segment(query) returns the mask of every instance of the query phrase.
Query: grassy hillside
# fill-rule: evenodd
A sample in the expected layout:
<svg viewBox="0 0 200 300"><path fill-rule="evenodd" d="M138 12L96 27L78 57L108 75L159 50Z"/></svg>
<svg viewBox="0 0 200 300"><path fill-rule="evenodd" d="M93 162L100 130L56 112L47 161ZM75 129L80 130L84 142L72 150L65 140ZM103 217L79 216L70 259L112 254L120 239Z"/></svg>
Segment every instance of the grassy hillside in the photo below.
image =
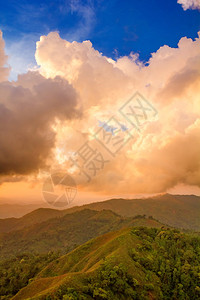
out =
<svg viewBox="0 0 200 300"><path fill-rule="evenodd" d="M39 253L45 253L51 250L55 251L60 250L65 253L68 252L78 245L79 245L98 235L127 226L143 226L160 227L163 225L152 219L147 219L143 217L131 218L124 218L111 211L94 211L87 209L70 214L67 214L62 217L50 219L44 222L35 224L17 231L1 234L0 239L0 255L3 259L8 257L26 252ZM26 215L24 218L30 217L30 215Z"/></svg>
<svg viewBox="0 0 200 300"><path fill-rule="evenodd" d="M138 227L129 229L122 229L118 231L105 234L97 238L91 240L67 254L59 258L52 262L39 273L26 287L19 291L20 292L11 299L15 300L32 299L38 300L47 299L86 299L109 299L123 300L136 299L142 300L147 299L200 299L200 280L199 276L200 268L200 238L194 236L183 234L175 230Z"/></svg>
<svg viewBox="0 0 200 300"><path fill-rule="evenodd" d="M167 228L163 223L190 229L199 229L200 215L199 197L193 196L175 196L167 195L146 199L131 200L115 199L60 211L52 209L38 209L18 219L14 218L0 220L0 300L8 300L19 291L13 299L33 299L42 300L58 299L79 300L93 299L97 300L110 299L122 300L133 299L152 299L181 300L200 299L200 241L199 234L184 234L172 229ZM162 223L153 218L148 216L157 217Z"/></svg>

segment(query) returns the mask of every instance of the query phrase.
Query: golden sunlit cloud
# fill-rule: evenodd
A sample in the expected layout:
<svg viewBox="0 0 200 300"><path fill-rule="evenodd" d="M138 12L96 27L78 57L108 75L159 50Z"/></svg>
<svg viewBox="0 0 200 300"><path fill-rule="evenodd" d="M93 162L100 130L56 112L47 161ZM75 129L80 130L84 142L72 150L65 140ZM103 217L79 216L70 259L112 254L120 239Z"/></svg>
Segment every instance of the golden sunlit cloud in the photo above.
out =
<svg viewBox="0 0 200 300"><path fill-rule="evenodd" d="M198 96L200 92L200 38L192 40L185 37L180 40L177 48L171 48L165 45L152 54L147 66L139 61L138 55L134 54L120 58L115 61L102 55L99 51L95 50L90 41L78 42L69 42L60 38L58 33L53 32L46 36L42 36L38 42L35 56L38 65L38 69L19 76L17 82L0 82L0 122L3 129L0 133L1 142L0 149L0 171L3 182L5 175L30 175L43 169L49 171L60 168L72 174L81 190L99 192L106 194L120 193L157 193L164 192L180 184L200 187L200 102ZM105 122L114 116L118 123L129 129L130 125L128 121L122 117L118 109L138 90L158 112L158 116L145 124L142 128L141 133L133 130L133 138L115 157L109 156L105 149L95 141L94 134L100 129L99 122ZM93 150L105 156L107 161L90 182L71 166L71 157L87 142ZM4 44L1 37L0 42L0 81L7 80L8 71L5 67L6 57L3 50Z"/></svg>

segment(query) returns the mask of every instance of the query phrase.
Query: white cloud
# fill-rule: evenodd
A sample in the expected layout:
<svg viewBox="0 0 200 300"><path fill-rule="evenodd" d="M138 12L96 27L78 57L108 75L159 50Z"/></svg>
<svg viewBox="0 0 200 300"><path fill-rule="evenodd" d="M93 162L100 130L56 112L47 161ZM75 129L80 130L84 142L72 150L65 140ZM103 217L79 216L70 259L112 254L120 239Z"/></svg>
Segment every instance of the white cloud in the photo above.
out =
<svg viewBox="0 0 200 300"><path fill-rule="evenodd" d="M77 18L77 20L75 24L72 28L67 28L66 32L62 34L67 40L71 42L74 41L80 41L88 38L89 34L91 37L91 33L95 25L96 19L94 3L94 1L88 0L84 1L76 0L69 0L59 5L59 9L61 14L66 15L66 17L70 14L76 18Z"/></svg>
<svg viewBox="0 0 200 300"><path fill-rule="evenodd" d="M83 2L79 0L71 0L70 5L71 13L73 14L77 14L80 18L80 20L75 29L74 29L69 33L67 34L67 38L71 40L71 41L74 40L79 41L83 39L87 38L94 26L95 22L95 15L94 6L93 6L91 1L85 1L84 5Z"/></svg>
<svg viewBox="0 0 200 300"><path fill-rule="evenodd" d="M181 4L184 10L190 9L195 10L195 9L200 10L200 0L178 0L178 3Z"/></svg>

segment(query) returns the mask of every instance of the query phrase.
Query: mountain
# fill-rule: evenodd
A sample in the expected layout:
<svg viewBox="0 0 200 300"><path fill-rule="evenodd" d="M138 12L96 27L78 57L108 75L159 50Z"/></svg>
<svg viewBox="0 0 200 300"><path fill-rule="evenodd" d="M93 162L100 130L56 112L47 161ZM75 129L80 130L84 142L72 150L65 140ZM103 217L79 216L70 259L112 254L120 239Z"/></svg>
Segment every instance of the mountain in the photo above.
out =
<svg viewBox="0 0 200 300"><path fill-rule="evenodd" d="M40 208L20 218L0 219L0 233L20 229L56 217L61 217L68 214L86 209L96 210L99 211L104 209L106 210L110 210L124 217L133 217L139 215L143 215L152 216L164 224L181 229L200 230L200 197L193 195L175 195L166 194L150 198L128 200L124 199L113 199L101 202L96 202L81 206L78 206L63 210L58 210L46 208Z"/></svg>
<svg viewBox="0 0 200 300"><path fill-rule="evenodd" d="M88 209L79 211L59 217L49 219L43 222L34 224L25 228L7 233L2 233L0 236L0 257L5 258L20 254L25 252L40 253L46 253L46 252L59 250L64 253L68 252L77 246L96 236L127 226L142 226L161 227L162 224L152 219L147 219L143 217L128 218L122 217L113 212L108 210L96 211ZM24 216L27 218L30 225L30 215ZM52 217L55 212L50 211ZM43 210L38 211L43 213ZM39 216L37 220L40 220Z"/></svg>
<svg viewBox="0 0 200 300"><path fill-rule="evenodd" d="M184 234L164 224L169 224L188 229L198 229L200 220L200 197L194 196L176 196L167 194L151 198L127 200L121 199L113 199L60 211L46 208L37 209L20 218L11 218L0 220L0 299L34 299L40 300L61 299L66 300L109 299L123 300L136 299L140 300L151 299L200 299L200 287L199 283L200 265L199 256L200 242L199 233L192 233ZM156 220L155 216L164 223Z"/></svg>
<svg viewBox="0 0 200 300"><path fill-rule="evenodd" d="M19 291L12 299L13 300L71 299L73 300L78 299L87 300L91 299L98 300L104 299L127 300L136 299L140 300L155 299L199 299L200 294L199 279L198 275L200 262L198 254L200 243L200 239L196 236L188 235L181 233L176 230L140 227L126 228L117 231L108 233L89 241L75 249L71 252L53 261L37 274L37 276L31 280L27 286Z"/></svg>
<svg viewBox="0 0 200 300"><path fill-rule="evenodd" d="M42 207L40 206L47 208L45 207L49 207L46 204L42 205L38 203L39 204L11 204L5 203L5 201L4 199L0 199L0 217L1 219L10 218L19 218L28 213L36 209Z"/></svg>
<svg viewBox="0 0 200 300"><path fill-rule="evenodd" d="M0 233L5 232L9 232L13 230L18 230L35 224L40 223L52 218L61 217L66 214L65 211L63 211L47 208L39 208L31 212L20 218L12 218L0 219Z"/></svg>
<svg viewBox="0 0 200 300"><path fill-rule="evenodd" d="M144 215L151 216L162 223L181 229L200 230L200 197L193 195L177 195L166 194L150 198L128 200L122 199L113 199L101 202L92 203L78 207L74 207L67 210L64 212L69 213L81 210L86 208L99 211L103 209L107 210L111 210L116 213L122 216L127 217L133 217L137 215Z"/></svg>
<svg viewBox="0 0 200 300"><path fill-rule="evenodd" d="M106 210L110 210L124 217L133 217L139 215L144 215L151 216L162 223L176 228L194 230L200 230L200 197L193 195L175 195L166 194L150 198L128 200L124 199L113 199L101 202L96 202L81 206L78 206L63 210L58 210L46 208L40 208L20 218L0 219L0 233L24 228L34 224L39 223L52 218L59 217L86 209L97 210L95 211Z"/></svg>

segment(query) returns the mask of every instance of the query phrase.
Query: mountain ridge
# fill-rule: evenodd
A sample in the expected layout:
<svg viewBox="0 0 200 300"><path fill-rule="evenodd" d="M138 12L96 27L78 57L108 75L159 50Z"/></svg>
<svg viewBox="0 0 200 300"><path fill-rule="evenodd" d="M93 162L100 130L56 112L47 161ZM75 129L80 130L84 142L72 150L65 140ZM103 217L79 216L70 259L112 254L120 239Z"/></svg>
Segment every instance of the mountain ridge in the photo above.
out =
<svg viewBox="0 0 200 300"><path fill-rule="evenodd" d="M199 259L196 253L200 244L200 239L194 238L174 230L154 228L135 227L133 228L125 228L96 237L81 245L69 253L62 256L53 261L41 270L33 280L24 288L19 291L11 300L19 300L70 299L95 300L104 299L127 300L136 299L140 300L161 299L197 299L199 295L197 269L196 265ZM189 267L193 270L190 277L179 276L183 269ZM191 257L191 244L196 249L193 253L193 258L188 265L188 257ZM176 283L171 282L172 275Z"/></svg>
<svg viewBox="0 0 200 300"><path fill-rule="evenodd" d="M200 231L200 197L193 195L177 195L165 194L149 198L135 199L125 199L121 198L115 199L115 198L104 201L87 204L80 206L75 206L67 209L61 210L50 208L38 208L20 218L12 218L0 219L0 234L6 232L10 232L14 230L19 230L32 225L43 222L50 219L64 217L62 216L86 209L89 209L99 211L104 209L107 210L111 210L119 215L123 217L134 217L138 215L144 215L151 216L162 223L176 228L194 230Z"/></svg>
<svg viewBox="0 0 200 300"><path fill-rule="evenodd" d="M121 216L110 210L104 210L98 211L89 209L85 209L69 214L67 214L62 217L50 219L43 222L34 224L19 230L8 232L10 233L1 233L0 238L0 255L2 258L6 258L26 252L39 253L45 253L51 251L61 251L65 253L68 252L77 246L98 235L102 234L125 227L136 226L142 226L161 227L164 225L153 219L148 219L141 216L130 218L121 217Z"/></svg>

